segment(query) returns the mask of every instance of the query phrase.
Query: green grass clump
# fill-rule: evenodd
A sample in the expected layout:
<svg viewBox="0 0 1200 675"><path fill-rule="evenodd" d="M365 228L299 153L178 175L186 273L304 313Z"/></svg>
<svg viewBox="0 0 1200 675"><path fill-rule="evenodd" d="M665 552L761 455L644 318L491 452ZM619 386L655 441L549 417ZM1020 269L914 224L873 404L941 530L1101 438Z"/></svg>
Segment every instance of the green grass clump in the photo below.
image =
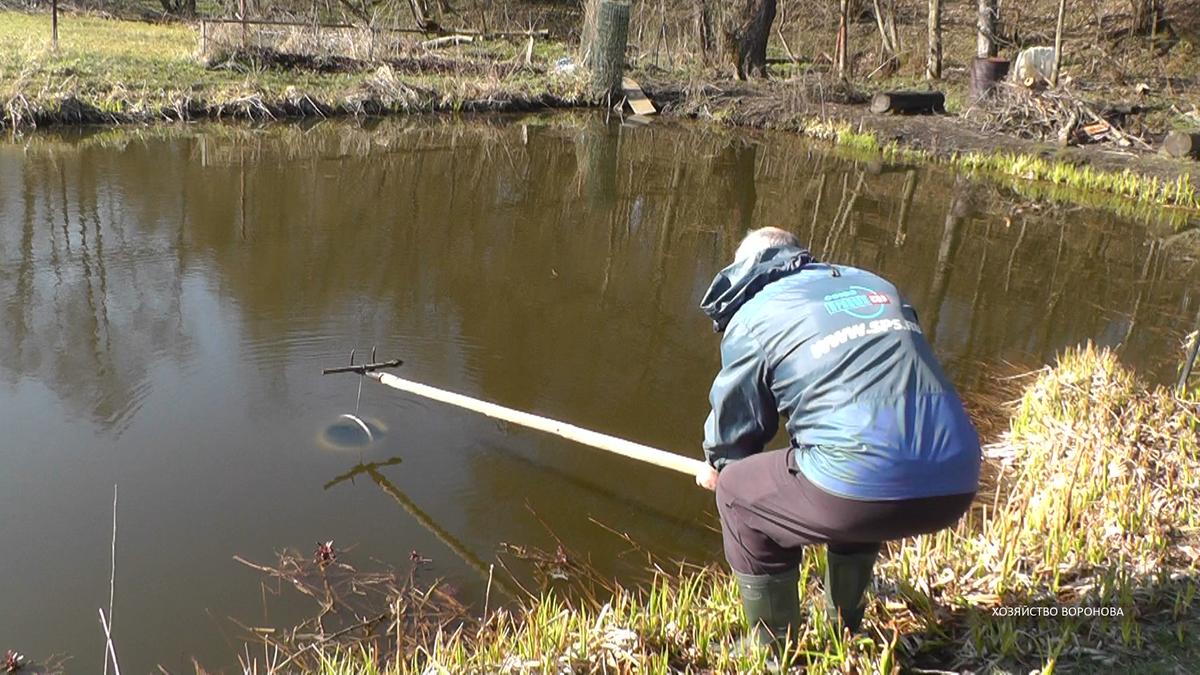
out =
<svg viewBox="0 0 1200 675"><path fill-rule="evenodd" d="M1009 176L1027 181L1041 181L1082 191L1105 192L1140 205L1156 205L1177 206L1193 209L1200 208L1200 200L1188 174L1183 174L1173 181L1162 181L1129 171L1115 172L1102 171L1027 155L1003 153L965 153L954 158L953 163L967 169Z"/></svg>

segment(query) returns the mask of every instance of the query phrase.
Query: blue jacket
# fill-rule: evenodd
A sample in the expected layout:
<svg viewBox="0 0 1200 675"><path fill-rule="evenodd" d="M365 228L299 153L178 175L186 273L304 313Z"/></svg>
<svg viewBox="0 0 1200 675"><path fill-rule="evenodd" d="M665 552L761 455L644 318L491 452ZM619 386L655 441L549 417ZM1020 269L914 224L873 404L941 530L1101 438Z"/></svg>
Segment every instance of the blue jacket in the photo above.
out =
<svg viewBox="0 0 1200 675"><path fill-rule="evenodd" d="M795 451L795 464L811 482L835 494L854 499L895 500L972 492L978 489L982 454L978 435L961 402L924 337L915 312L890 282L863 270L817 262L803 248L774 247L719 272L700 305L722 335L721 367L710 392L712 410L705 424L704 452L709 463L719 470L730 462L758 452L777 434L781 415Z"/></svg>

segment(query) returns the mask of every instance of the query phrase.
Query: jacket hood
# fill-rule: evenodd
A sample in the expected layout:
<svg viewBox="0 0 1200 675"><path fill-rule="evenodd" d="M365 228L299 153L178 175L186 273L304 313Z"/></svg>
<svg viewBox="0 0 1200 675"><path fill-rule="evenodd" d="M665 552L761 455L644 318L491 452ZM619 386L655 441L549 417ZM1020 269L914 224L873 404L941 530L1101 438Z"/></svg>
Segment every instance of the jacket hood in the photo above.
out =
<svg viewBox="0 0 1200 675"><path fill-rule="evenodd" d="M714 321L714 332L723 332L737 310L768 284L797 272L806 265L816 261L808 250L797 246L785 245L764 249L754 256L732 264L719 272L714 279L701 302L700 308Z"/></svg>

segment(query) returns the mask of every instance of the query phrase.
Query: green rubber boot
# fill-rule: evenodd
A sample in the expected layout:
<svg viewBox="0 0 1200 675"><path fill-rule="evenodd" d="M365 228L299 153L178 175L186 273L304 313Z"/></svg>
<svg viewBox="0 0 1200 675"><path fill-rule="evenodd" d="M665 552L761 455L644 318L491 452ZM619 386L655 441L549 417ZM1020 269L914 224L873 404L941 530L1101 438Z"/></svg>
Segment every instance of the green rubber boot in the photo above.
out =
<svg viewBox="0 0 1200 675"><path fill-rule="evenodd" d="M748 575L734 572L739 588L743 608L750 630L748 636L735 647L735 654L748 654L754 645L771 648L772 663L777 664L788 639L795 641L800 628L799 579L799 569L793 569L786 572L774 575Z"/></svg>
<svg viewBox="0 0 1200 675"><path fill-rule="evenodd" d="M846 628L853 634L859 631L865 610L864 595L872 580L874 566L880 552L845 555L827 551L827 563L825 576L824 595L826 610L831 621L840 620L837 625L840 632Z"/></svg>

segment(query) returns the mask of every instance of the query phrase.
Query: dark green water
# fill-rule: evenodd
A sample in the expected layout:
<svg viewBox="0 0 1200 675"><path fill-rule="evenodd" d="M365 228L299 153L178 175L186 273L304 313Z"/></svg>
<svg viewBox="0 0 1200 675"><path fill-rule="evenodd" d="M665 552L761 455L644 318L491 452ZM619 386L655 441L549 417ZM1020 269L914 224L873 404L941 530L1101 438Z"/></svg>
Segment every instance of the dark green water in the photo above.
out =
<svg viewBox="0 0 1200 675"><path fill-rule="evenodd" d="M503 541L554 548L548 528L607 572L618 572L629 546L591 521L606 523L666 556L720 559L710 498L687 478L365 382L359 414L385 433L366 449L330 450L322 431L356 406L356 376L321 376L321 368L345 364L352 348L406 361L396 374L697 458L719 342L697 301L747 228L773 224L796 231L820 257L873 268L896 280L911 298L948 369L964 390L978 389L987 366L1009 363L1035 367L1087 339L1122 347L1123 358L1160 382L1173 379L1182 337L1194 324L1197 269L1191 260L1166 253L1145 226L1082 209L1022 204L1004 190L931 170L896 170L847 161L789 136L747 135L665 125L623 127L588 118L549 117L463 122L406 120L364 128L342 123L260 130L222 128L21 139L0 146L0 595L0 649L16 648L35 659L68 653L68 672L100 672L104 647L97 608L108 607L114 483L119 485L113 631L123 673L181 672L194 654L209 669L236 666L240 631L230 620L281 625L312 613L306 599L269 597L265 619L260 576L232 556L269 564L284 547L310 553L318 540L354 548L341 559L367 567L371 557L405 566L413 550L432 560L419 574L447 577L468 601L480 601L485 583L473 564L491 562ZM420 517L364 476L326 486L359 463L397 459L380 470Z"/></svg>

